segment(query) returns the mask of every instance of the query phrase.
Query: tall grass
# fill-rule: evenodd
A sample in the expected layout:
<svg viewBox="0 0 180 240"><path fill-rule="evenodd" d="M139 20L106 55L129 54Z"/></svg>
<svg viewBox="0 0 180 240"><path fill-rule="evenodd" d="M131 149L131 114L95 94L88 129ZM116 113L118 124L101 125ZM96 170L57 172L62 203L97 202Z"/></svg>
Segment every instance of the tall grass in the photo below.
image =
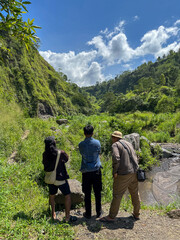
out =
<svg viewBox="0 0 180 240"><path fill-rule="evenodd" d="M44 185L43 180L42 152L44 151L44 145L43 141L46 136L52 135L52 131L50 128L52 125L52 120L46 121L38 119L25 119L19 109L13 106L10 111L4 112L4 119L1 118L1 125L0 130L2 134L0 144L0 171L1 175L0 180L0 210L1 208L0 222L1 226L0 231L0 236L4 239L29 239L33 238L38 239L73 239L73 230L68 226L64 226L64 224L60 224L56 226L49 221L48 204L48 194L47 187ZM28 138L22 141L21 136L27 128L30 132ZM8 158L15 149L17 153L10 164L7 160ZM1 114L4 110L1 106Z"/></svg>

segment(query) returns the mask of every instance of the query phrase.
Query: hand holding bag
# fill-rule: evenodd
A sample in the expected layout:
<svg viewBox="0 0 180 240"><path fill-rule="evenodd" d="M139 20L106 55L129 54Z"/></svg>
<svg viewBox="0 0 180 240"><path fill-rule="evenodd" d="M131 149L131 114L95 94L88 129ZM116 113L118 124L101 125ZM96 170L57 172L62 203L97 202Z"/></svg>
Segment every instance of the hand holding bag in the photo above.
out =
<svg viewBox="0 0 180 240"><path fill-rule="evenodd" d="M58 154L57 155L55 167L53 171L49 172L45 172L45 180L44 178L45 183L50 184L54 184L56 180L56 174L57 164L58 166L61 151L58 150Z"/></svg>
<svg viewBox="0 0 180 240"><path fill-rule="evenodd" d="M139 182L143 182L147 179L146 178L145 170L144 170L140 168L139 168L137 172L137 178Z"/></svg>

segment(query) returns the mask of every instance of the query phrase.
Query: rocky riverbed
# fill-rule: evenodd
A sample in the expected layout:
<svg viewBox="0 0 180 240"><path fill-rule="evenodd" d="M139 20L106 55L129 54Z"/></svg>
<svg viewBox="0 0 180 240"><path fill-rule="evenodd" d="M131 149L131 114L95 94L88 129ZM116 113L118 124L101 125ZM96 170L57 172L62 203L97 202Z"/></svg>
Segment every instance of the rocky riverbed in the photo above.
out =
<svg viewBox="0 0 180 240"><path fill-rule="evenodd" d="M139 185L141 200L147 205L161 204L166 205L180 197L180 144L174 144L168 143L166 144L160 144L161 147L171 152L172 156L168 158L162 158L162 159L159 165L153 167L151 171L147 172L147 179L144 183L140 183Z"/></svg>

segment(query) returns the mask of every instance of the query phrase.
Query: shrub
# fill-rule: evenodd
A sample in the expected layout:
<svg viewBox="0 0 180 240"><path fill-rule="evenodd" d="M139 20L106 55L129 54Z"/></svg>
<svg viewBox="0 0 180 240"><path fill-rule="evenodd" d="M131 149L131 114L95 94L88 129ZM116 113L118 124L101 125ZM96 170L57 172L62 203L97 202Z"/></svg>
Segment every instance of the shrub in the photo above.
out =
<svg viewBox="0 0 180 240"><path fill-rule="evenodd" d="M156 108L155 107L155 112L158 113L163 112L161 113L168 112L174 112L175 108L175 106L174 99L166 96L164 95L158 102Z"/></svg>
<svg viewBox="0 0 180 240"><path fill-rule="evenodd" d="M140 156L139 163L140 167L144 169L149 169L150 167L158 162L156 158L155 158L151 152L151 149L149 145L145 140L141 140L140 142L141 152L139 152L139 158Z"/></svg>

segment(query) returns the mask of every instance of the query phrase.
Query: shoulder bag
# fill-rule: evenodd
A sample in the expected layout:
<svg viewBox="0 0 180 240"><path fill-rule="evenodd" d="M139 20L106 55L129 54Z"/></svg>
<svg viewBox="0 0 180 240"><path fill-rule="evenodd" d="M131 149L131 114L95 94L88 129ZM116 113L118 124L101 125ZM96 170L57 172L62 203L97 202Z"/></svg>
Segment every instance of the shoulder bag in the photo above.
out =
<svg viewBox="0 0 180 240"><path fill-rule="evenodd" d="M60 156L61 151L58 150L58 154L57 155L55 167L53 171L49 172L45 172L45 180L44 178L45 183L50 184L54 184L56 180L56 172L57 166L59 162Z"/></svg>
<svg viewBox="0 0 180 240"><path fill-rule="evenodd" d="M143 182L147 179L146 178L145 170L144 170L140 168L138 168L137 171L137 178L139 182ZM120 141L119 141L122 145L127 151L129 155L131 163L134 165L134 161L132 155L128 149L125 144Z"/></svg>

